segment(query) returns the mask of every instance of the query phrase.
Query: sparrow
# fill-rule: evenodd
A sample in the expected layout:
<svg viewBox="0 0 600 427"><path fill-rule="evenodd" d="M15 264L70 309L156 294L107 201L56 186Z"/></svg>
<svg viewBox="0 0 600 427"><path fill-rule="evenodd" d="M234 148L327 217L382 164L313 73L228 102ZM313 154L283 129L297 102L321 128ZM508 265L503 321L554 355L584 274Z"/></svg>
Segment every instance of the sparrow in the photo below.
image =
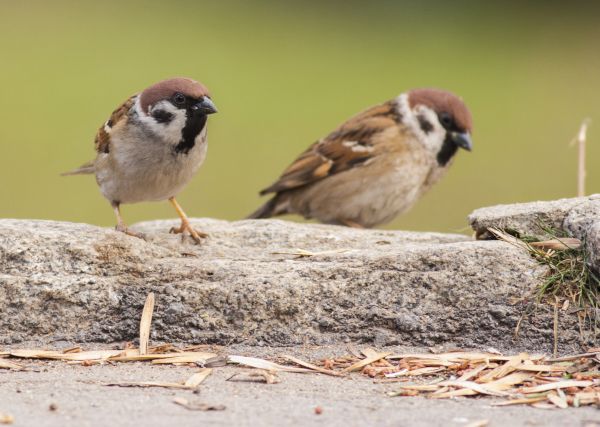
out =
<svg viewBox="0 0 600 427"><path fill-rule="evenodd" d="M179 77L161 81L132 96L114 110L110 117L97 131L95 139L96 158L77 169L62 175L94 174L102 195L110 202L117 219L116 230L141 238L145 236L128 229L121 216L120 205L140 202L169 200L181 219L181 227L170 229L172 233L188 233L196 243L208 235L192 227L185 213L174 197L187 185L204 161L207 149L207 116L217 112L208 90L203 84L188 78Z"/></svg>
<svg viewBox="0 0 600 427"><path fill-rule="evenodd" d="M260 195L274 193L273 197L252 214L248 218L267 218L284 214L299 214L308 219L313 218L325 223L362 228L369 228L386 223L410 209L428 189L442 178L450 166L459 148L472 151L472 117L465 103L457 96L447 91L435 89L413 89L381 104L372 107L351 118L325 137L314 143L289 166L275 183L261 191Z"/></svg>

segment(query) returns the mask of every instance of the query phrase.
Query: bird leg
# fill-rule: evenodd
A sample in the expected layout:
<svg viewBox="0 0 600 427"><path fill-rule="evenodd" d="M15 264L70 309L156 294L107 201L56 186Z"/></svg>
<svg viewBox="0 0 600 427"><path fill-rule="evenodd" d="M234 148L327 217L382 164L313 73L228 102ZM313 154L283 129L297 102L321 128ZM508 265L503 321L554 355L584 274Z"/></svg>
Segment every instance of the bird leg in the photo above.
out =
<svg viewBox="0 0 600 427"><path fill-rule="evenodd" d="M139 233L128 229L127 225L124 222L121 216L120 211L120 204L115 202L111 203L117 219L117 225L115 226L115 230L122 232L128 235L133 236L145 240L145 236L143 233Z"/></svg>
<svg viewBox="0 0 600 427"><path fill-rule="evenodd" d="M179 228L172 227L169 232L177 234L187 231L191 237L196 243L200 243L200 239L208 237L208 234L195 230L191 225L188 218L174 197L170 197L169 200L175 209L181 219L181 224Z"/></svg>

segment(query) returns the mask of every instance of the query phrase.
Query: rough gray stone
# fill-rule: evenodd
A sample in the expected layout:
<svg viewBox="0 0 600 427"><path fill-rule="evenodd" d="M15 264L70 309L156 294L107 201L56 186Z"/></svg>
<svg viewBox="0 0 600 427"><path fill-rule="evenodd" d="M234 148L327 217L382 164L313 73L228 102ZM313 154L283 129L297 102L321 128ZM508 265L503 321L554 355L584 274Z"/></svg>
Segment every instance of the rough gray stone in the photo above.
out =
<svg viewBox="0 0 600 427"><path fill-rule="evenodd" d="M600 273L600 221L596 221L587 229L586 242L586 246L587 258L588 262L594 269L596 273Z"/></svg>
<svg viewBox="0 0 600 427"><path fill-rule="evenodd" d="M148 234L148 242L91 225L47 221L0 220L0 342L7 344L25 340L90 342L110 342L136 339L140 314L147 292L154 291L157 299L152 336L153 340L271 345L318 344L350 341L372 342L378 345L452 345L464 347L490 346L503 350L549 351L552 346L552 311L540 305L535 316L524 317L519 341L513 337L514 327L524 311L523 296L536 285L544 269L519 249L500 241L470 241L467 236L393 231L359 230L333 226L301 224L275 220L229 222L204 219L192 222L211 236L199 246L181 242L180 236L165 233L176 221L158 221L140 224L135 228ZM564 352L581 350L575 316L561 315L560 349ZM300 249L314 252L315 256L301 257L291 254Z"/></svg>
<svg viewBox="0 0 600 427"><path fill-rule="evenodd" d="M587 254L588 262L595 271L600 271L600 193L585 197L566 199L554 201L492 206L475 210L469 217L469 221L478 238L490 238L487 227L494 227L513 230L525 235L535 236L542 239L550 237L540 228L539 223L548 225L555 229L566 232L570 236L578 238L584 242Z"/></svg>
<svg viewBox="0 0 600 427"><path fill-rule="evenodd" d="M537 236L543 238L548 236L539 228L541 223L556 229L569 231L575 237L582 238L587 222L592 222L600 218L600 194L595 194L590 196L578 198L562 199L554 201L541 201L526 203L499 205L477 209L470 214L468 219L471 226L478 236L484 237L488 236L487 227L494 227L505 229L511 229L525 235Z"/></svg>
<svg viewBox="0 0 600 427"><path fill-rule="evenodd" d="M571 209L569 211L565 217L562 228L571 235L584 240L588 237L588 233L592 227L600 221L600 195L591 196L591 197L583 203L578 204Z"/></svg>

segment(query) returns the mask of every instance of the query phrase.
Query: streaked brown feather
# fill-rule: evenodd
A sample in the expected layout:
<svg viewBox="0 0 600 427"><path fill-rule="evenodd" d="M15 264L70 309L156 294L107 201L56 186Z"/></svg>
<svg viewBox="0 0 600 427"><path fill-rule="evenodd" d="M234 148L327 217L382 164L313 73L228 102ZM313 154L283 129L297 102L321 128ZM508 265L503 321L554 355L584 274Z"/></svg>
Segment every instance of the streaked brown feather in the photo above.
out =
<svg viewBox="0 0 600 427"><path fill-rule="evenodd" d="M397 111L396 105L393 100L366 110L350 119L326 137L316 142L303 153L284 171L279 180L267 188L261 191L261 195L289 190L304 186L360 165L371 158L375 135L401 122L401 117Z"/></svg>
<svg viewBox="0 0 600 427"><path fill-rule="evenodd" d="M112 113L108 121L98 129L95 139L95 148L98 153L108 153L110 149L110 136L104 127L107 126L110 128L114 127L124 119L135 102L136 94L128 99L116 109Z"/></svg>

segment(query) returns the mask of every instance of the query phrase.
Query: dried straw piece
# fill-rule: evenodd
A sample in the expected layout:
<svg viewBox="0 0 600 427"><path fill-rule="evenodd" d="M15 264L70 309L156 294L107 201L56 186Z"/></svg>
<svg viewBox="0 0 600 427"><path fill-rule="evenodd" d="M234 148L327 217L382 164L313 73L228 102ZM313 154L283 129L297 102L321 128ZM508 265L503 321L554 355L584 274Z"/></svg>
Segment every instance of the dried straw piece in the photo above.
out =
<svg viewBox="0 0 600 427"><path fill-rule="evenodd" d="M25 369L25 367L21 365L0 358L0 369L5 369L20 370Z"/></svg>
<svg viewBox="0 0 600 427"><path fill-rule="evenodd" d="M173 402L189 410L206 411L219 411L227 409L224 405L212 405L204 403L197 403L189 402L188 399L181 397L174 397Z"/></svg>
<svg viewBox="0 0 600 427"><path fill-rule="evenodd" d="M8 353L11 357L23 358L32 359L55 359L59 357L63 356L63 353L56 351L45 350L33 349L18 349L12 351Z"/></svg>
<svg viewBox="0 0 600 427"><path fill-rule="evenodd" d="M326 255L331 255L338 254L350 251L352 249L338 249L315 252L298 248L291 251L287 251L273 252L270 254L277 255L291 255L296 256L300 258L305 257L321 256Z"/></svg>
<svg viewBox="0 0 600 427"><path fill-rule="evenodd" d="M491 233L498 239L511 244L525 250L529 251L531 247L526 243L519 239L497 228L493 227L488 227L487 230Z"/></svg>
<svg viewBox="0 0 600 427"><path fill-rule="evenodd" d="M281 382L276 372L262 369L257 369L255 370L235 373L225 380L228 381L235 379L239 381L248 381L255 382L259 381L264 382L267 384L275 384Z"/></svg>
<svg viewBox="0 0 600 427"><path fill-rule="evenodd" d="M184 353L176 353L176 355L169 355L172 357L157 358L154 360L152 360L152 364L165 364L188 363L192 363L205 362L209 359L218 356L214 353L200 352L186 352Z"/></svg>
<svg viewBox="0 0 600 427"><path fill-rule="evenodd" d="M0 412L0 424L12 424L14 421L14 417L11 415L7 413Z"/></svg>
<svg viewBox="0 0 600 427"><path fill-rule="evenodd" d="M154 354L153 353L142 355L141 356L136 348L135 353L124 354L109 358L110 361L115 362L145 361L151 360L151 361L160 359L173 358L180 353L166 353L162 354L158 353Z"/></svg>
<svg viewBox="0 0 600 427"><path fill-rule="evenodd" d="M435 373L442 372L446 369L442 367L425 367L409 371L407 374L409 376L430 375Z"/></svg>
<svg viewBox="0 0 600 427"><path fill-rule="evenodd" d="M566 409L569 405L568 406L567 400L563 392L562 397L561 395L560 397L558 393L552 392L547 395L547 399L552 403L558 407L562 409Z"/></svg>
<svg viewBox="0 0 600 427"><path fill-rule="evenodd" d="M148 353L152 354L153 353L158 353L177 352L181 352L186 351L176 348L173 344L167 343L169 344L165 344L150 346L148 348Z"/></svg>
<svg viewBox="0 0 600 427"><path fill-rule="evenodd" d="M559 239L553 239L546 241L537 242L533 242L529 243L530 246L539 249L547 251L550 250L559 250L574 249L578 249L582 246L582 241L578 239L574 238L561 238Z"/></svg>
<svg viewBox="0 0 600 427"><path fill-rule="evenodd" d="M512 357L504 364L498 367L487 373L481 377L479 377L477 381L481 383L489 382L495 379L503 377L514 371L516 367L522 365L523 361L528 360L530 356L526 353L522 353Z"/></svg>
<svg viewBox="0 0 600 427"><path fill-rule="evenodd" d="M563 380L565 381L559 381L552 383L531 387L525 387L519 390L520 392L525 394L542 392L546 391L572 387L587 387L593 385L595 382L591 381Z"/></svg>
<svg viewBox="0 0 600 427"><path fill-rule="evenodd" d="M60 357L56 358L62 360L79 361L105 360L106 360L119 355L123 352L120 350L94 350L92 351L84 351L76 353L70 353L64 354Z"/></svg>
<svg viewBox="0 0 600 427"><path fill-rule="evenodd" d="M179 389L189 389L191 388L180 383L155 382L119 382L117 383L104 383L101 385L107 386L130 387L145 387L143 388L152 387L172 388Z"/></svg>
<svg viewBox="0 0 600 427"><path fill-rule="evenodd" d="M145 355L148 351L148 347L151 325L152 318L154 309L155 301L154 293L150 292L147 297L144 306L140 322L140 333L139 338L140 342L139 344L140 348L139 351L140 355Z"/></svg>
<svg viewBox="0 0 600 427"><path fill-rule="evenodd" d="M600 355L600 349L598 352L594 351L595 352L590 352L584 353L568 356L557 358L549 359L548 362L558 362L571 361L583 358L594 357Z"/></svg>
<svg viewBox="0 0 600 427"><path fill-rule="evenodd" d="M105 350L83 351L75 353L64 353L55 351L28 349L24 349L20 350L15 350L9 353L13 357L31 359L48 359L55 360L78 361L103 360L107 360L112 357L118 356L122 354L124 350Z"/></svg>
<svg viewBox="0 0 600 427"><path fill-rule="evenodd" d="M505 390L509 390L514 385L523 383L525 381L533 379L535 377L533 374L525 372L515 372L504 377L494 381L482 384L473 383L477 386L481 385L488 391L501 393ZM430 395L427 397L436 398L444 398L474 395L481 393L473 387L465 387L465 388ZM454 386L455 381L443 381L437 383L436 386L443 387ZM458 381L461 383L471 384L472 382L468 381Z"/></svg>
<svg viewBox="0 0 600 427"><path fill-rule="evenodd" d="M131 387L156 387L180 389L196 389L206 378L212 371L212 369L205 368L191 375L184 383L153 382L144 381L140 382L125 382L105 383L102 385L108 386Z"/></svg>
<svg viewBox="0 0 600 427"><path fill-rule="evenodd" d="M545 395L543 396L538 396L529 398L529 397L517 399L507 400L508 401L496 402L492 403L492 406L505 406L523 404L530 404L546 400L547 398Z"/></svg>
<svg viewBox="0 0 600 427"><path fill-rule="evenodd" d="M600 405L600 391L595 391L597 392L585 392L575 393L574 398L578 403L578 404L583 405L593 404L595 403Z"/></svg>
<svg viewBox="0 0 600 427"><path fill-rule="evenodd" d="M384 373L385 378L395 378L403 376L408 372L408 369L401 369L400 371L389 373ZM404 379L403 381L405 381Z"/></svg>
<svg viewBox="0 0 600 427"><path fill-rule="evenodd" d="M502 391L498 388L500 387L491 388L486 385L480 384L470 381L444 381L437 384L440 386L447 386L464 388L472 390L481 394L487 394L495 396L505 396L509 394Z"/></svg>
<svg viewBox="0 0 600 427"><path fill-rule="evenodd" d="M577 193L578 197L585 197L585 189L586 171L585 167L586 153L586 143L587 129L590 123L590 119L586 117L583 121L580 127L578 134L576 138L573 142L577 142L578 146L578 178Z"/></svg>
<svg viewBox="0 0 600 427"><path fill-rule="evenodd" d="M409 385L404 385L399 388L408 390L429 391L436 391L440 389L440 386L437 384L430 385L428 384L418 385L420 384L407 384Z"/></svg>
<svg viewBox="0 0 600 427"><path fill-rule="evenodd" d="M458 389L437 394L432 394L427 396L427 397L432 398L450 398L455 397L466 396L477 395L478 393L476 390L467 388L462 388L464 389Z"/></svg>
<svg viewBox="0 0 600 427"><path fill-rule="evenodd" d="M564 372L568 369L566 366L550 365L536 365L522 364L514 368L519 371L540 372Z"/></svg>
<svg viewBox="0 0 600 427"><path fill-rule="evenodd" d="M460 377L457 379L460 381L466 381L478 376L479 374L480 373L488 367L488 365L484 364L483 364L479 366L466 372Z"/></svg>
<svg viewBox="0 0 600 427"><path fill-rule="evenodd" d="M212 368L202 368L191 376L185 381L184 385L189 388L197 388L212 372Z"/></svg>
<svg viewBox="0 0 600 427"><path fill-rule="evenodd" d="M392 352L383 352L381 353L376 353L372 354L364 359L359 361L348 367L343 370L345 372L352 372L357 371L368 365L384 358L388 356L392 355Z"/></svg>
<svg viewBox="0 0 600 427"><path fill-rule="evenodd" d="M524 382L532 379L535 377L533 374L526 372L514 372L504 377L491 382L484 384L488 389L499 390L506 390L515 385L520 384Z"/></svg>
<svg viewBox="0 0 600 427"><path fill-rule="evenodd" d="M313 370L327 375L336 376L342 376L343 374L335 371L323 368L301 360L292 356L288 355L284 355L283 357L290 361L299 365L305 368Z"/></svg>
<svg viewBox="0 0 600 427"><path fill-rule="evenodd" d="M412 353L404 354L394 354L385 358L389 360L402 359L415 359L419 360L423 359L438 360L446 360L444 361L459 363L465 361L507 361L515 357L498 355L493 353L473 352L448 352L450 353L432 354L416 354ZM531 358L533 360L542 357L540 356L536 356Z"/></svg>
<svg viewBox="0 0 600 427"><path fill-rule="evenodd" d="M240 364L256 368L261 369L272 371L282 371L286 372L307 373L315 373L315 371L310 369L292 367L290 366L279 365L279 364L262 359L251 357L239 356L235 355L231 355L227 357L229 362L234 363Z"/></svg>

